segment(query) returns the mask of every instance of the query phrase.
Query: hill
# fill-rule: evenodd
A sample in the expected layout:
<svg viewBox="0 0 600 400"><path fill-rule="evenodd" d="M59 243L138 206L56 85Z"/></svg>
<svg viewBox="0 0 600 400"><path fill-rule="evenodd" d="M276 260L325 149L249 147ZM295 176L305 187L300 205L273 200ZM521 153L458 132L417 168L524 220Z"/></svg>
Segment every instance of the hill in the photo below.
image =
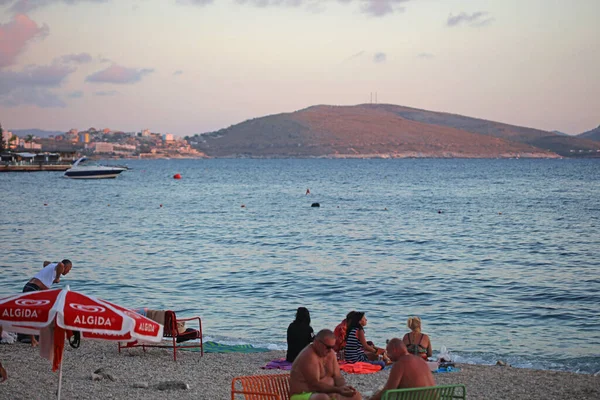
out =
<svg viewBox="0 0 600 400"><path fill-rule="evenodd" d="M585 138L561 135L537 129L518 126L459 115L418 109L408 107L391 105L367 105L365 106L382 107L389 111L409 120L459 129L474 133L492 136L515 142L527 144L540 149L545 149L556 153L562 156L569 156L592 153L596 153L600 148L594 141Z"/></svg>
<svg viewBox="0 0 600 400"><path fill-rule="evenodd" d="M386 104L365 104L353 106L313 106L299 111L268 116L249 120L218 131L195 136L196 148L212 157L338 157L342 158L393 157L443 157L484 158L507 157L553 157L574 155L570 148L600 149L600 144L588 140L561 136L548 132L444 113L439 113Z"/></svg>
<svg viewBox="0 0 600 400"><path fill-rule="evenodd" d="M598 126L598 127L589 131L577 135L577 137L590 140L599 141L600 141L600 126Z"/></svg>
<svg viewBox="0 0 600 400"><path fill-rule="evenodd" d="M25 137L28 135L32 135L39 138L49 138L49 137L63 134L66 132L60 131L51 131L39 129L35 129L24 129L12 130L11 132L16 135L20 137Z"/></svg>

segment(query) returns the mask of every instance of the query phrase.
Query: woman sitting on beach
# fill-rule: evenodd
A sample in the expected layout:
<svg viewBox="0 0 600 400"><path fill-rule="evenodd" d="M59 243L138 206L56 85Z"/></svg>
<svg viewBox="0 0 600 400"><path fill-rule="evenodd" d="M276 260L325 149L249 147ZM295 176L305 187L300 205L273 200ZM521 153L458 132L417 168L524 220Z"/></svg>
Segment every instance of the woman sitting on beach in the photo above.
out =
<svg viewBox="0 0 600 400"><path fill-rule="evenodd" d="M347 329L345 355L345 361L350 363L361 362L367 362L373 364L379 365L383 368L387 362L384 349L379 349L371 343L367 342L364 331L364 328L367 324L367 319L364 312L354 312L350 318L350 322ZM378 359L381 354L385 361L379 360Z"/></svg>
<svg viewBox="0 0 600 400"><path fill-rule="evenodd" d="M425 360L432 355L432 348L429 336L421 332L421 318L414 316L416 317L409 317L407 323L408 328L412 331L404 335L403 341L406 346L409 353L419 356Z"/></svg>
<svg viewBox="0 0 600 400"><path fill-rule="evenodd" d="M351 321L352 316L355 312L354 310L349 312L346 316L346 318L337 325L334 330L334 335L336 339L336 343L334 349L339 356L341 353L341 357L343 360L343 352L346 346L346 342L347 330L348 326Z"/></svg>
<svg viewBox="0 0 600 400"><path fill-rule="evenodd" d="M286 358L287 362L293 362L301 351L314 340L314 333L313 329L310 325L311 321L308 309L304 307L298 307L295 320L290 324L287 330L287 342L288 348Z"/></svg>

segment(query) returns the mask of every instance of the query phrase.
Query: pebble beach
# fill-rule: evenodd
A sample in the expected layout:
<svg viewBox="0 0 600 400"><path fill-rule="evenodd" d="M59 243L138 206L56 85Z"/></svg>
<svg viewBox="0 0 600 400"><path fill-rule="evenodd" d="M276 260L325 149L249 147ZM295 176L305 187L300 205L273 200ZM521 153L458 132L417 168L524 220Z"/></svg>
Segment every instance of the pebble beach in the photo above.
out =
<svg viewBox="0 0 600 400"><path fill-rule="evenodd" d="M281 351L247 354L205 354L202 358L199 352L179 351L177 363L173 361L172 352L165 349L149 349L146 353L140 348L123 350L119 355L116 343L89 341L83 341L77 350L66 346L63 361L63 376L62 399L154 399L175 398L179 400L189 399L224 400L231 398L231 381L234 376L276 373L286 373L286 371L264 370L259 368L274 359L284 357L286 352ZM600 377L588 374L515 368L511 367L472 365L461 364L459 372L435 374L436 384L466 384L468 399L480 399L503 398L541 400L564 399L597 400L600 396ZM58 372L52 373L50 361L40 357L37 349L25 344L0 344L0 359L8 371L9 379L0 384L0 399L22 400L47 399L55 398L58 382ZM364 375L344 374L346 380L364 395L368 395L385 384L389 371L385 370L374 374ZM189 385L189 389L159 390L160 383L167 381L180 381ZM107 378L97 381L92 381L92 373L101 368L114 377L114 381Z"/></svg>

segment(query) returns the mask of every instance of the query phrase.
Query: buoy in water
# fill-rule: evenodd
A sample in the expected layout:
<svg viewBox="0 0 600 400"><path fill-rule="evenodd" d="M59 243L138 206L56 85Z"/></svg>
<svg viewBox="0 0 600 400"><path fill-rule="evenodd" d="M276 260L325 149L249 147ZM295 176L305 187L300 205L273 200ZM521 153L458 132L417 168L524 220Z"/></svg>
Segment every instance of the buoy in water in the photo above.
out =
<svg viewBox="0 0 600 400"><path fill-rule="evenodd" d="M246 207L243 203L241 206L241 208L245 208Z"/></svg>
<svg viewBox="0 0 600 400"><path fill-rule="evenodd" d="M158 206L161 208L164 206L161 204Z"/></svg>
<svg viewBox="0 0 600 400"><path fill-rule="evenodd" d="M320 207L320 203L316 202L314 203L313 204L312 202L311 207Z"/></svg>
<svg viewBox="0 0 600 400"><path fill-rule="evenodd" d="M181 179L181 175L178 173L174 175L173 178L176 179Z"/></svg>

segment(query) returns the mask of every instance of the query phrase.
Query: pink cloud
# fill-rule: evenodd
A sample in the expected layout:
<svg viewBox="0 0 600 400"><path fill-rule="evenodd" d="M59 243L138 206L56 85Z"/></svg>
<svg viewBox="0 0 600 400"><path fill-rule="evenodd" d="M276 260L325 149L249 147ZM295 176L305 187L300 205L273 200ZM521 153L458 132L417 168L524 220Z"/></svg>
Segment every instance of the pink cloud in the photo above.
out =
<svg viewBox="0 0 600 400"><path fill-rule="evenodd" d="M32 104L41 107L64 107L65 103L54 93L47 89L60 87L67 77L76 70L65 65L53 64L46 66L29 66L20 71L0 70L0 104L11 107L17 106L23 104Z"/></svg>
<svg viewBox="0 0 600 400"><path fill-rule="evenodd" d="M17 57L25 48L28 42L34 38L39 37L45 37L49 31L47 25L39 26L25 14L18 14L14 16L12 21L6 24L0 24L0 69L14 64Z"/></svg>
<svg viewBox="0 0 600 400"><path fill-rule="evenodd" d="M28 12L37 8L48 6L54 3L62 2L69 5L75 5L85 1L99 3L104 3L109 0L0 0L0 5L7 4L13 4L10 8L11 11L19 13L23 13Z"/></svg>
<svg viewBox="0 0 600 400"><path fill-rule="evenodd" d="M113 65L90 75L86 78L86 82L123 84L131 84L140 81L142 77L153 72L153 69L144 69L128 68L114 64Z"/></svg>

